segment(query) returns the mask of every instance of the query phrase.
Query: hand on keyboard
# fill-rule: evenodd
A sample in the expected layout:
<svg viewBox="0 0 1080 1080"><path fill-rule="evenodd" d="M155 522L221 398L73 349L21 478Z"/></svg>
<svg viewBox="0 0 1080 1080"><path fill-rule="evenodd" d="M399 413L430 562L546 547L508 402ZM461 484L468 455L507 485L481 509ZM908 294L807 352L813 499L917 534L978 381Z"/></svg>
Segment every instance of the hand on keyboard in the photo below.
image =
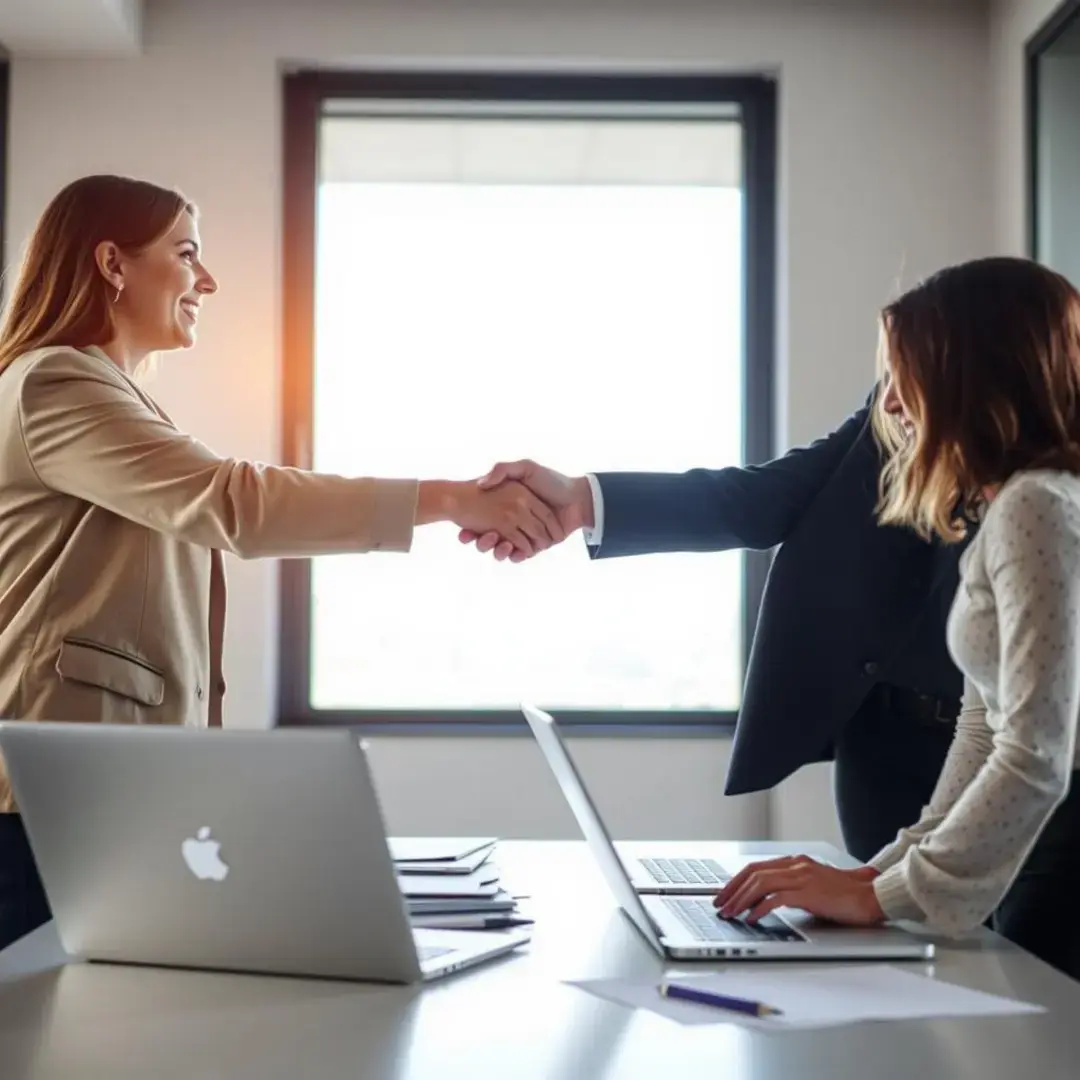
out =
<svg viewBox="0 0 1080 1080"><path fill-rule="evenodd" d="M723 918L731 918L746 914L748 921L755 922L778 907L785 906L803 909L814 915L847 925L872 925L884 922L885 918L866 868L843 870L823 864L807 856L794 856L753 863L740 870L718 893L713 902Z"/></svg>

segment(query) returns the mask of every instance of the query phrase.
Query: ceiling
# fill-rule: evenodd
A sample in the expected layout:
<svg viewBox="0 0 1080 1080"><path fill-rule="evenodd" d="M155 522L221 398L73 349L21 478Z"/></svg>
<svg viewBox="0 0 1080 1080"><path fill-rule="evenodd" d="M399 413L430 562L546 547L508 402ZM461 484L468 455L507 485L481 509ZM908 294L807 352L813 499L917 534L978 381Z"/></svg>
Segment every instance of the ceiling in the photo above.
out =
<svg viewBox="0 0 1080 1080"><path fill-rule="evenodd" d="M0 0L0 55L4 49L13 56L119 56L137 53L140 49L143 11L156 0ZM654 4L659 10L670 9L673 0L606 0L607 3ZM837 2L887 4L924 3L928 0L839 0ZM245 0L246 4L271 6L289 3L302 5L309 0ZM937 4L989 4L990 0L932 0ZM404 3L404 0L374 0L384 4ZM459 0L434 0L441 4L455 3ZM698 3L713 3L717 0L692 0ZM520 0L497 0L504 4ZM224 5L233 0L217 0ZM369 0L350 0L356 4ZM474 0L460 0L468 4Z"/></svg>
<svg viewBox="0 0 1080 1080"><path fill-rule="evenodd" d="M0 0L0 44L13 56L47 55L52 56L111 56L132 54L138 51L141 43L141 23L143 0Z"/></svg>

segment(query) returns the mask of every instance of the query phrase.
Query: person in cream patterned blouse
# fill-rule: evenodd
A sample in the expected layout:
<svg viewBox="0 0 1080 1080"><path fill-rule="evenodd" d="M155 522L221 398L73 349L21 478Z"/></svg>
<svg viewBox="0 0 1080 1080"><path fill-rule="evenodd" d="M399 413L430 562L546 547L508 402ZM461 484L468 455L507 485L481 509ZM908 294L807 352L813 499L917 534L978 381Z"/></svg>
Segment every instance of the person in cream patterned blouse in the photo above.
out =
<svg viewBox="0 0 1080 1080"><path fill-rule="evenodd" d="M886 308L882 316L883 384L876 421L886 460L879 520L958 542L976 519L980 529L960 561L961 576L948 624L949 650L965 678L965 696L955 738L936 790L920 818L858 870L840 870L800 857L757 863L741 871L715 898L721 915L758 917L780 905L798 907L841 922L865 925L901 918L919 920L946 934L963 935L990 918L995 929L1071 976L1080 979L1080 927L1074 912L1080 880L1080 792L1077 730L1080 719L1080 295L1065 278L1028 260L993 257L942 270Z"/></svg>

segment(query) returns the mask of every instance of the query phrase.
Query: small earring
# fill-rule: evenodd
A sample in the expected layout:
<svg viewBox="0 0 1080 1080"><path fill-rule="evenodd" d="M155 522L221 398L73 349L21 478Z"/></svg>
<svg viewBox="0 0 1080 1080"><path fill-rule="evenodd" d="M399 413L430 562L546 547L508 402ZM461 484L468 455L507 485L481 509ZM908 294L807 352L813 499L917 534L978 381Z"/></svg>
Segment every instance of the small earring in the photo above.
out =
<svg viewBox="0 0 1080 1080"><path fill-rule="evenodd" d="M116 287L116 293L113 299L113 304L118 303L123 289L123 285L122 283Z"/></svg>

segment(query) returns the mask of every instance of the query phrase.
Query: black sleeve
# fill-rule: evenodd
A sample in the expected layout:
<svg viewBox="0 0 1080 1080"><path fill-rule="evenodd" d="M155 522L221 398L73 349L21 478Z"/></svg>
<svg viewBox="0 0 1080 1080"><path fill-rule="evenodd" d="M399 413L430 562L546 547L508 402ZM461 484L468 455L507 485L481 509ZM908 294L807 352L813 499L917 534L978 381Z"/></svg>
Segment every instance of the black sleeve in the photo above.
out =
<svg viewBox="0 0 1080 1080"><path fill-rule="evenodd" d="M604 522L600 547L589 549L595 558L651 553L716 551L744 548L765 551L783 542L869 423L869 403L830 434L762 465L711 470L699 468L682 473L597 473L604 503Z"/></svg>

